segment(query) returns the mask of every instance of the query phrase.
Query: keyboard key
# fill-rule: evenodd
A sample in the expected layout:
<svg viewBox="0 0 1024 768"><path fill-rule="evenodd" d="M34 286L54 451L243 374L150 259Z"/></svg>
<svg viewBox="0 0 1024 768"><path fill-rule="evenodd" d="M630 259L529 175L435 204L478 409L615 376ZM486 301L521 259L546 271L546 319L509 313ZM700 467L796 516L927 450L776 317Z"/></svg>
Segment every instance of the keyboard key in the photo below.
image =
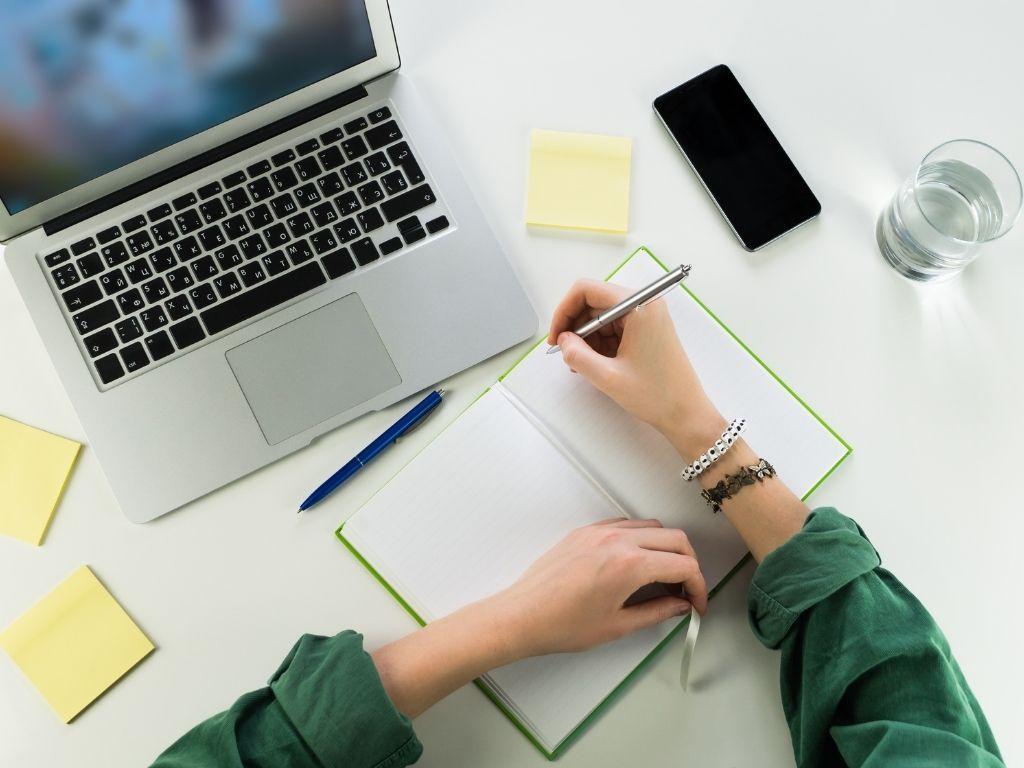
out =
<svg viewBox="0 0 1024 768"><path fill-rule="evenodd" d="M175 211L181 211L184 209L194 205L198 202L194 193L188 193L174 199L172 202Z"/></svg>
<svg viewBox="0 0 1024 768"><path fill-rule="evenodd" d="M188 267L183 266L168 273L166 277L168 285L172 292L177 292L192 286L194 282Z"/></svg>
<svg viewBox="0 0 1024 768"><path fill-rule="evenodd" d="M145 303L138 289L134 288L118 295L116 299L121 312L124 316L130 314L144 307Z"/></svg>
<svg viewBox="0 0 1024 768"><path fill-rule="evenodd" d="M246 171L251 179L271 171L271 165L268 160L263 160L247 167Z"/></svg>
<svg viewBox="0 0 1024 768"><path fill-rule="evenodd" d="M153 242L148 232L140 232L127 238L127 245L130 252L134 255L140 255L146 253L155 247Z"/></svg>
<svg viewBox="0 0 1024 768"><path fill-rule="evenodd" d="M287 225L292 237L301 237L310 233L316 228L307 213L300 213L286 220Z"/></svg>
<svg viewBox="0 0 1024 768"><path fill-rule="evenodd" d="M236 275L232 273L219 276L213 280L213 284L221 298L226 298L233 295L242 289L241 284Z"/></svg>
<svg viewBox="0 0 1024 768"><path fill-rule="evenodd" d="M283 251L278 250L262 257L262 263L267 274L272 277L288 269L289 265Z"/></svg>
<svg viewBox="0 0 1024 768"><path fill-rule="evenodd" d="M172 322L180 319L192 313L192 307L186 295L182 294L169 299L165 304L165 308L169 317Z"/></svg>
<svg viewBox="0 0 1024 768"><path fill-rule="evenodd" d="M231 241L248 234L251 230L244 217L240 213L225 220L221 225L226 235Z"/></svg>
<svg viewBox="0 0 1024 768"><path fill-rule="evenodd" d="M372 149L378 149L402 138L402 134L396 122L392 120L369 129L365 134L366 140Z"/></svg>
<svg viewBox="0 0 1024 768"><path fill-rule="evenodd" d="M397 222L397 228L401 234L410 230L421 229L422 225L418 217L414 216L412 216Z"/></svg>
<svg viewBox="0 0 1024 768"><path fill-rule="evenodd" d="M175 221L180 232L184 235L188 234L202 227L203 222L197 211L192 208L175 216Z"/></svg>
<svg viewBox="0 0 1024 768"><path fill-rule="evenodd" d="M344 190L344 186L340 178L337 173L331 172L318 179L317 183L323 196L330 197Z"/></svg>
<svg viewBox="0 0 1024 768"><path fill-rule="evenodd" d="M214 250L225 244L226 240L219 226L214 225L204 230L200 231L197 236L200 243L206 251Z"/></svg>
<svg viewBox="0 0 1024 768"><path fill-rule="evenodd" d="M218 250L214 254L221 271L227 271L243 263L243 257L236 246L232 244Z"/></svg>
<svg viewBox="0 0 1024 768"><path fill-rule="evenodd" d="M203 309L216 301L216 296L210 284L204 284L190 290L188 294L193 304L197 310Z"/></svg>
<svg viewBox="0 0 1024 768"><path fill-rule="evenodd" d="M275 215L278 219L287 217L296 212L298 208L294 200L290 194L286 193L277 197L270 201L270 205L273 210Z"/></svg>
<svg viewBox="0 0 1024 768"><path fill-rule="evenodd" d="M212 256L204 256L192 263L191 267L197 281L203 281L217 274L217 268Z"/></svg>
<svg viewBox="0 0 1024 768"><path fill-rule="evenodd" d="M198 243L194 237L190 236L173 244L173 249L179 261L183 263L201 255L202 251Z"/></svg>
<svg viewBox="0 0 1024 768"><path fill-rule="evenodd" d="M85 279L96 275L103 271L105 267L104 263L99 254L94 252L88 254L77 260L77 264L80 272Z"/></svg>
<svg viewBox="0 0 1024 768"><path fill-rule="evenodd" d="M73 324L80 334L85 334L94 331L118 319L120 314L113 300L108 299L72 316Z"/></svg>
<svg viewBox="0 0 1024 768"><path fill-rule="evenodd" d="M333 233L329 229L324 229L310 236L309 240L313 248L319 256L337 247L338 243Z"/></svg>
<svg viewBox="0 0 1024 768"><path fill-rule="evenodd" d="M66 288L78 283L80 279L74 264L69 263L52 271L52 277L58 289Z"/></svg>
<svg viewBox="0 0 1024 768"><path fill-rule="evenodd" d="M372 240L368 237L353 242L351 246L352 251L360 265L365 265L379 258L379 254Z"/></svg>
<svg viewBox="0 0 1024 768"><path fill-rule="evenodd" d="M127 249L124 244L119 241L109 244L101 249L101 254L109 269L122 264L130 258Z"/></svg>
<svg viewBox="0 0 1024 768"><path fill-rule="evenodd" d="M311 183L307 183L294 190L294 195L300 206L304 208L316 203L320 202L322 198L316 187Z"/></svg>
<svg viewBox="0 0 1024 768"><path fill-rule="evenodd" d="M169 204L162 204L152 209L147 212L147 217L152 224L171 215L172 209Z"/></svg>
<svg viewBox="0 0 1024 768"><path fill-rule="evenodd" d="M367 176L363 168L361 163L356 162L349 165L342 169L341 173L347 185L351 187L355 186L367 180Z"/></svg>
<svg viewBox="0 0 1024 768"><path fill-rule="evenodd" d="M366 144L361 136L354 136L342 142L340 146L344 152L345 156L348 160L355 160L365 155L369 151Z"/></svg>
<svg viewBox="0 0 1024 768"><path fill-rule="evenodd" d="M270 182L267 178L261 178L249 183L247 187L253 201L259 201L270 198L274 193L274 189Z"/></svg>
<svg viewBox="0 0 1024 768"><path fill-rule="evenodd" d="M316 138L311 138L299 144L296 148L300 155L306 155L320 148L320 145Z"/></svg>
<svg viewBox="0 0 1024 768"><path fill-rule="evenodd" d="M230 213L235 213L243 210L252 204L248 195L244 189L238 189L225 193L224 198L227 208Z"/></svg>
<svg viewBox="0 0 1024 768"><path fill-rule="evenodd" d="M154 239L157 245L163 245L171 242L178 238L178 233L172 221L169 220L158 223L152 226L151 231Z"/></svg>
<svg viewBox="0 0 1024 768"><path fill-rule="evenodd" d="M96 361L95 366L100 379L103 384L107 384L115 380L124 376L124 370L120 362L115 354L111 354Z"/></svg>
<svg viewBox="0 0 1024 768"><path fill-rule="evenodd" d="M364 232L368 233L384 226L384 221L379 211L375 208L371 208L358 214L357 217Z"/></svg>
<svg viewBox="0 0 1024 768"><path fill-rule="evenodd" d="M177 262L170 248L166 247L158 249L151 254L149 258L156 272L161 273L175 266Z"/></svg>
<svg viewBox="0 0 1024 768"><path fill-rule="evenodd" d="M297 266L313 258L313 251L304 239L289 244L285 250L294 265ZM281 253L279 251L274 253Z"/></svg>
<svg viewBox="0 0 1024 768"><path fill-rule="evenodd" d="M142 290L143 294L149 303L155 303L161 301L169 296L169 290L164 280L158 277L142 285Z"/></svg>
<svg viewBox="0 0 1024 768"><path fill-rule="evenodd" d="M212 224L227 215L227 211L220 199L214 199L200 205L199 211L205 223Z"/></svg>
<svg viewBox="0 0 1024 768"><path fill-rule="evenodd" d="M313 261L271 280L266 281L234 298L214 305L200 314L208 332L212 335L245 321L282 304L326 283L326 279L319 265Z"/></svg>
<svg viewBox="0 0 1024 768"><path fill-rule="evenodd" d="M114 269L103 274L100 279L100 282L106 295L111 296L129 287L129 283L120 269Z"/></svg>
<svg viewBox="0 0 1024 768"><path fill-rule="evenodd" d="M369 206L381 201L385 196L383 190L376 181L372 181L358 188L359 195L365 205Z"/></svg>
<svg viewBox="0 0 1024 768"><path fill-rule="evenodd" d="M200 198L206 200L220 193L223 188L219 182L215 181L200 187L197 191Z"/></svg>
<svg viewBox="0 0 1024 768"><path fill-rule="evenodd" d="M336 279L354 270L356 265L347 248L343 248L323 257L322 263L330 279Z"/></svg>
<svg viewBox="0 0 1024 768"><path fill-rule="evenodd" d="M245 212L251 228L258 229L273 223L274 220L269 208L266 204L261 204Z"/></svg>
<svg viewBox="0 0 1024 768"><path fill-rule="evenodd" d="M136 317L129 317L115 324L114 329L121 343L124 344L133 340L141 336L143 332L141 325Z"/></svg>
<svg viewBox="0 0 1024 768"><path fill-rule="evenodd" d="M345 131L350 134L361 131L368 127L367 119L360 117L347 123L344 126Z"/></svg>
<svg viewBox="0 0 1024 768"><path fill-rule="evenodd" d="M44 261L47 267L54 267L66 261L70 258L70 253L68 249L61 249L44 257Z"/></svg>
<svg viewBox="0 0 1024 768"><path fill-rule="evenodd" d="M406 244L411 244L425 238L427 234L424 229L417 227L416 228L407 230L401 233L402 238Z"/></svg>
<svg viewBox="0 0 1024 768"><path fill-rule="evenodd" d="M383 152L377 152L367 157L363 162L371 176L376 176L390 169L391 165Z"/></svg>
<svg viewBox="0 0 1024 768"><path fill-rule="evenodd" d="M91 238L86 238L71 245L71 251L74 256L79 256L95 248L96 246L94 240Z"/></svg>
<svg viewBox="0 0 1024 768"><path fill-rule="evenodd" d="M287 149L272 155L271 160L274 166L277 167L288 164L295 160L296 156L295 152L291 149Z"/></svg>
<svg viewBox="0 0 1024 768"><path fill-rule="evenodd" d="M311 209L310 212L318 227L323 227L328 225L337 220L338 216L334 206L328 201Z"/></svg>
<svg viewBox="0 0 1024 768"><path fill-rule="evenodd" d="M279 223L263 230L263 235L271 249L283 246L292 239L289 235L284 223Z"/></svg>
<svg viewBox="0 0 1024 768"><path fill-rule="evenodd" d="M101 245L106 244L113 240L120 238L122 233L120 228L115 225L97 233L96 238Z"/></svg>
<svg viewBox="0 0 1024 768"><path fill-rule="evenodd" d="M246 179L245 173L242 171L237 171L231 174L230 174L222 179L222 183L225 189L230 189L243 183Z"/></svg>
<svg viewBox="0 0 1024 768"><path fill-rule="evenodd" d="M321 142L325 145L333 143L341 139L344 135L343 130L339 127L335 127L320 135Z"/></svg>
<svg viewBox="0 0 1024 768"><path fill-rule="evenodd" d="M391 117L391 110L385 106L377 109L370 113L369 117L370 123L376 124L386 119Z"/></svg>
<svg viewBox="0 0 1024 768"><path fill-rule="evenodd" d="M145 339L145 345L148 352L153 361L159 360L173 354L174 349L169 337L165 331L161 331Z"/></svg>
<svg viewBox="0 0 1024 768"><path fill-rule="evenodd" d="M344 163L345 159L340 149L333 145L317 154L324 170L328 171L338 167Z"/></svg>
<svg viewBox="0 0 1024 768"><path fill-rule="evenodd" d="M142 228L146 225L146 219L144 215L139 214L123 222L122 227L125 233L130 233Z"/></svg>
<svg viewBox="0 0 1024 768"><path fill-rule="evenodd" d="M401 249L404 246L400 237L394 237L384 241L380 245L380 250L383 255L389 255Z"/></svg>
<svg viewBox="0 0 1024 768"><path fill-rule="evenodd" d="M393 165L400 166L404 165L407 161L413 158L411 151L405 141L386 148L387 153L390 158Z"/></svg>
<svg viewBox="0 0 1024 768"><path fill-rule="evenodd" d="M94 279L90 281L69 289L62 294L62 298L69 311L76 311L96 302L103 298L103 294L98 284Z"/></svg>
<svg viewBox="0 0 1024 768"><path fill-rule="evenodd" d="M386 200L380 206L386 219L390 222L409 215L437 201L429 185L425 184Z"/></svg>
<svg viewBox="0 0 1024 768"><path fill-rule="evenodd" d="M400 170L396 170L382 177L381 182L385 190L388 195L393 195L401 192L408 188L408 185Z"/></svg>
<svg viewBox="0 0 1024 768"><path fill-rule="evenodd" d="M239 241L239 247L246 259L252 259L266 252L267 248L259 234L254 234Z"/></svg>
<svg viewBox="0 0 1024 768"><path fill-rule="evenodd" d="M152 270L148 262L145 258L140 258L125 265L124 272L133 285L137 284L153 276Z"/></svg>
<svg viewBox="0 0 1024 768"><path fill-rule="evenodd" d="M83 339L86 350L90 357L94 358L100 355L110 351L117 347L118 343L117 338L113 330L109 328L105 328Z"/></svg>
<svg viewBox="0 0 1024 768"><path fill-rule="evenodd" d="M250 287L264 280L266 275L259 262L253 262L238 268L238 274L245 286Z"/></svg>
<svg viewBox="0 0 1024 768"><path fill-rule="evenodd" d="M201 341L205 336L198 319L193 317L171 326L169 330L178 348L183 349Z"/></svg>
<svg viewBox="0 0 1024 768"><path fill-rule="evenodd" d="M307 157L297 162L294 167L299 179L303 181L309 181L320 175L321 170L315 157Z"/></svg>
<svg viewBox="0 0 1024 768"><path fill-rule="evenodd" d="M142 311L139 317L146 331L153 331L167 324L168 320L163 308L159 306L153 306Z"/></svg>
<svg viewBox="0 0 1024 768"><path fill-rule="evenodd" d="M405 172L410 184L415 185L424 181L425 177L418 163L414 158L410 158L403 163L402 168Z"/></svg>
<svg viewBox="0 0 1024 768"><path fill-rule="evenodd" d="M333 228L341 243L347 243L360 237L360 231L354 218L348 218L333 226Z"/></svg>
<svg viewBox="0 0 1024 768"><path fill-rule="evenodd" d="M149 364L149 360L142 343L135 343L121 350L120 354L127 372L131 373Z"/></svg>
<svg viewBox="0 0 1024 768"><path fill-rule="evenodd" d="M353 213L362 207L355 193L353 192L347 192L335 199L335 203L343 215Z"/></svg>
<svg viewBox="0 0 1024 768"><path fill-rule="evenodd" d="M289 167L284 167L272 173L270 177L275 188L279 192L289 189L297 184L298 180L293 170Z"/></svg>

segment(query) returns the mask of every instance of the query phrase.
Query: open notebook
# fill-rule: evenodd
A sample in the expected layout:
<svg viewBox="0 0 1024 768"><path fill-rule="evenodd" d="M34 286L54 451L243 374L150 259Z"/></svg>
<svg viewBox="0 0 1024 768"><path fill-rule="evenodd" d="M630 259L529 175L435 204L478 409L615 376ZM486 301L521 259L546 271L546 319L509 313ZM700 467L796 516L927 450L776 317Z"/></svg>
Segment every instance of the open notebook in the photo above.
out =
<svg viewBox="0 0 1024 768"><path fill-rule="evenodd" d="M709 586L719 586L742 562L747 549L722 515L713 515L696 491L678 479L682 461L658 433L627 415L539 344L459 416L338 530L338 536L421 625L504 588L571 529L620 514L661 519L665 525L685 528L699 556ZM806 497L850 453L850 448L685 288L671 291L665 298L684 345L711 398L727 418L742 416L750 422L745 437L757 453L769 459L794 492ZM478 682L482 689L548 758L554 758L583 728L590 717L688 620L681 618L588 651L529 659L493 671ZM654 280L666 268L647 250L641 247L608 278L636 289Z"/></svg>

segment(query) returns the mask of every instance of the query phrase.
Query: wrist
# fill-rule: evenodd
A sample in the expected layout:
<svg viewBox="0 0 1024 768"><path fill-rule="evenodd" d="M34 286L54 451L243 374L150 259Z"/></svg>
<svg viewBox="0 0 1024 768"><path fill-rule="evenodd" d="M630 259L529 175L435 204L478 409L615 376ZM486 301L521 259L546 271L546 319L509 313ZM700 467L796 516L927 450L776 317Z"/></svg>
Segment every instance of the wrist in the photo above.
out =
<svg viewBox="0 0 1024 768"><path fill-rule="evenodd" d="M679 414L657 427L675 449L682 459L688 463L693 461L716 442L728 426L728 422L709 401L705 406L685 414Z"/></svg>

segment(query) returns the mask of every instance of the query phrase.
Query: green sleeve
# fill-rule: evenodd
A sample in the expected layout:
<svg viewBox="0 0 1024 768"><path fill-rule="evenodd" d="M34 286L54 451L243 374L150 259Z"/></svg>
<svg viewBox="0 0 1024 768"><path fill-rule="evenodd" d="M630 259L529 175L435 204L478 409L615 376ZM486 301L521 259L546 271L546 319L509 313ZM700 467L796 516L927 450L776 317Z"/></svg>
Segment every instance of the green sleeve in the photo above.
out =
<svg viewBox="0 0 1024 768"><path fill-rule="evenodd" d="M814 511L799 534L765 558L755 572L748 598L749 621L759 640L768 647L781 649L781 694L798 766L846 765L863 768L938 765L1003 766L1000 754L986 719L952 655L945 638L927 611L893 575L880 567L880 558L857 524L829 507Z"/></svg>
<svg viewBox="0 0 1024 768"><path fill-rule="evenodd" d="M229 709L206 720L184 735L157 759L152 768L196 768L216 765L221 768L398 768L413 764L423 752L409 720L395 709L383 687L371 657L362 649L362 636L349 630L330 638L305 635L295 645L265 688L244 695Z"/></svg>

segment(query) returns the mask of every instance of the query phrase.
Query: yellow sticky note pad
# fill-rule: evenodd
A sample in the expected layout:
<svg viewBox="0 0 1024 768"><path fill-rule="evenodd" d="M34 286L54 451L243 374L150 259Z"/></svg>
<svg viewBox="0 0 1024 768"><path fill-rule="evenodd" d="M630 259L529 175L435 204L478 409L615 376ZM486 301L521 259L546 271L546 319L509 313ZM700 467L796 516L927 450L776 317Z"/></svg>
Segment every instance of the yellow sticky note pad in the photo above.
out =
<svg viewBox="0 0 1024 768"><path fill-rule="evenodd" d="M66 724L155 648L87 566L82 566L67 578L0 634L0 645L28 678Z"/></svg>
<svg viewBox="0 0 1024 768"><path fill-rule="evenodd" d="M42 431L0 416L0 533L7 535L38 546L42 540L80 448L77 442Z"/></svg>
<svg viewBox="0 0 1024 768"><path fill-rule="evenodd" d="M622 137L538 130L532 130L531 140L526 220L528 224L595 230L624 234L628 230L631 157L631 139Z"/></svg>

